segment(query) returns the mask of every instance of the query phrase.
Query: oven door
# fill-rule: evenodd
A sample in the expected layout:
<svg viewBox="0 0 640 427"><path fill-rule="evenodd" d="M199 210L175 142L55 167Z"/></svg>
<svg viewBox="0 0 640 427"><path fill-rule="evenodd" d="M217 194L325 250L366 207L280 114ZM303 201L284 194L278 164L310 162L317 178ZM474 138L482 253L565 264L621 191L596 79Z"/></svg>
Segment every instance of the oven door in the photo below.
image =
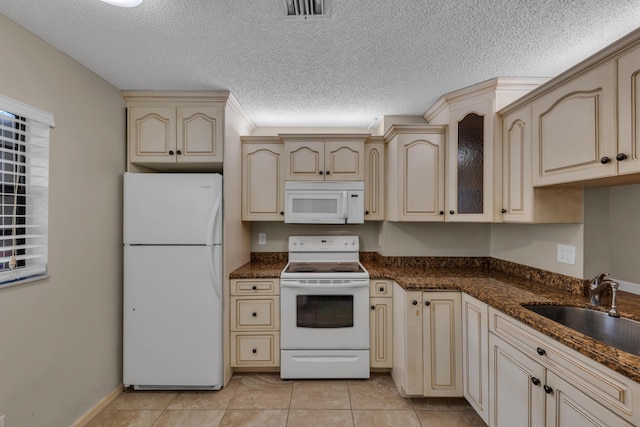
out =
<svg viewBox="0 0 640 427"><path fill-rule="evenodd" d="M281 349L369 349L369 279L344 280L322 279L281 279Z"/></svg>

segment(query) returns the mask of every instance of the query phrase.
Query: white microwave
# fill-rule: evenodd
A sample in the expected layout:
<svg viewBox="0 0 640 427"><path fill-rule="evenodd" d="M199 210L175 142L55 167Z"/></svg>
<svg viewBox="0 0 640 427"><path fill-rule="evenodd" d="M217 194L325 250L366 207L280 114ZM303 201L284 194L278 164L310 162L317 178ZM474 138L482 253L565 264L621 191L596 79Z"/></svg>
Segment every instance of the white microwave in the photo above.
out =
<svg viewBox="0 0 640 427"><path fill-rule="evenodd" d="M364 220L364 181L286 181L285 186L285 223L312 224L362 224Z"/></svg>

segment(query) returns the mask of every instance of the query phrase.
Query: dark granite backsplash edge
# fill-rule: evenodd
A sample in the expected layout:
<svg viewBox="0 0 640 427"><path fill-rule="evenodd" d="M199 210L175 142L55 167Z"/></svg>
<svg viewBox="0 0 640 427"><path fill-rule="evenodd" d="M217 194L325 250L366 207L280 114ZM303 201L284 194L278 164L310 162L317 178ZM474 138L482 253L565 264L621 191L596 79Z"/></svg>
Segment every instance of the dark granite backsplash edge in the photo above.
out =
<svg viewBox="0 0 640 427"><path fill-rule="evenodd" d="M531 280L552 288L566 291L577 295L586 296L589 281L520 264L490 257L435 257L383 256L376 252L360 252L360 260L363 262L376 263L384 267L439 268L479 268L491 271L499 271L522 279ZM251 252L251 263L261 263L286 262L288 258L288 252Z"/></svg>

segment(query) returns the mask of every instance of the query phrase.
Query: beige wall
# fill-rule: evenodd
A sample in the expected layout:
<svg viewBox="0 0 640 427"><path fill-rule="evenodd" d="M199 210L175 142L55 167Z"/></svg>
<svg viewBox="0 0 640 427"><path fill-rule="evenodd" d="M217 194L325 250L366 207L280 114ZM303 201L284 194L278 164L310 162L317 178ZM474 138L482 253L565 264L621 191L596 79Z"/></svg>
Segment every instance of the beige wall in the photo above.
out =
<svg viewBox="0 0 640 427"><path fill-rule="evenodd" d="M0 290L0 415L5 414L7 427L36 426L69 426L98 401L121 384L121 279L122 273L121 178L125 163L125 107L119 91L102 79L0 14L0 38L3 42L3 61L0 70L0 94L7 96L54 114L56 126L51 132L49 235L49 265L50 279Z"/></svg>

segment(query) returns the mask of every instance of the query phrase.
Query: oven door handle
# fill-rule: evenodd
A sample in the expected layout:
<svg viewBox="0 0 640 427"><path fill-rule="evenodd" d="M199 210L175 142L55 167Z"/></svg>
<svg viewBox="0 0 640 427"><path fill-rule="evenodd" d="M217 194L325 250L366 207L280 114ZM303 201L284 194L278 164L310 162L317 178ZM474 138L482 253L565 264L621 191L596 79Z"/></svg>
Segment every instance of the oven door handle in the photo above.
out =
<svg viewBox="0 0 640 427"><path fill-rule="evenodd" d="M361 281L353 282L347 284L343 283L307 283L296 281L291 281L281 280L280 285L281 288L290 288L313 289L325 289L329 288L333 289L337 288L346 290L356 288L369 287L369 280L365 279Z"/></svg>

